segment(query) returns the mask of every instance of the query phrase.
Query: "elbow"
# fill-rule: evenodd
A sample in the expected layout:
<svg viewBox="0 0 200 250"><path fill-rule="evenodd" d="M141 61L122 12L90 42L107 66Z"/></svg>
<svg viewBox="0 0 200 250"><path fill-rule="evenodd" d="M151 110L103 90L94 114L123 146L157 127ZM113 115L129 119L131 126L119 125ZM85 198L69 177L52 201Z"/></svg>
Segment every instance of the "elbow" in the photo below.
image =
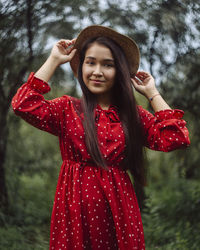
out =
<svg viewBox="0 0 200 250"><path fill-rule="evenodd" d="M191 143L189 136L186 136L184 141L182 143L184 147L189 147Z"/></svg>
<svg viewBox="0 0 200 250"><path fill-rule="evenodd" d="M18 102L16 102L18 101L13 98L12 103L11 101L11 106L15 114L19 112L21 108Z"/></svg>
<svg viewBox="0 0 200 250"><path fill-rule="evenodd" d="M190 143L190 140L188 136L187 138L183 138L183 140L179 140L179 142L175 141L177 142L172 143L172 144L167 146L164 151L167 152L169 152L180 149L184 149L188 147L189 147Z"/></svg>
<svg viewBox="0 0 200 250"><path fill-rule="evenodd" d="M183 130L182 136L182 140L180 140L181 142L181 146L184 148L188 147L189 145L190 147L191 142L189 136L189 132L187 128L185 127Z"/></svg>
<svg viewBox="0 0 200 250"><path fill-rule="evenodd" d="M15 97L12 99L11 106L13 110L15 114L19 108L19 105L16 99L15 98Z"/></svg>
<svg viewBox="0 0 200 250"><path fill-rule="evenodd" d="M12 108L14 113L17 115L21 115L19 114L23 113L22 106L21 108L22 103L14 97L12 100L11 105Z"/></svg>
<svg viewBox="0 0 200 250"><path fill-rule="evenodd" d="M147 146L149 148L156 151L169 152L179 149L183 149L188 147L190 144L190 140L188 136L185 137L181 139L175 140L169 140L172 138L170 138L159 140L154 141L154 142Z"/></svg>

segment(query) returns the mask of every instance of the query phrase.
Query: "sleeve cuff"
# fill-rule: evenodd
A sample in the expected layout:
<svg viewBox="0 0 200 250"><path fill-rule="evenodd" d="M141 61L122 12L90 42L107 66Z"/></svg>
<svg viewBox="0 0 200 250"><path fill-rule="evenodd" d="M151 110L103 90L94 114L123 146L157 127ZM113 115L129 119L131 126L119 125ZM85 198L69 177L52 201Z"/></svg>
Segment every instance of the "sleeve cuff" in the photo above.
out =
<svg viewBox="0 0 200 250"><path fill-rule="evenodd" d="M184 113L184 111L177 109L172 110L166 109L168 110L162 110L155 113L155 116L158 121L161 121L171 119L181 119L183 117Z"/></svg>
<svg viewBox="0 0 200 250"><path fill-rule="evenodd" d="M44 81L34 76L34 72L31 72L28 78L27 84L28 83L31 87L31 88L35 90L41 94L43 94L48 93L51 89L47 82Z"/></svg>

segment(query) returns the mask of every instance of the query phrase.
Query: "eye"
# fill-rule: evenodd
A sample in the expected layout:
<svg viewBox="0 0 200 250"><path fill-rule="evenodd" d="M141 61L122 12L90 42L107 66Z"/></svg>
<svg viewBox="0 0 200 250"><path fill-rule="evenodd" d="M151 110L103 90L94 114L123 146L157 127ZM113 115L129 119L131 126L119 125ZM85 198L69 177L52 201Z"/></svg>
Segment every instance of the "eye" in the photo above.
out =
<svg viewBox="0 0 200 250"><path fill-rule="evenodd" d="M114 67L114 65L112 64L104 64L105 67Z"/></svg>
<svg viewBox="0 0 200 250"><path fill-rule="evenodd" d="M92 61L86 61L85 63L89 65L94 65L94 62Z"/></svg>

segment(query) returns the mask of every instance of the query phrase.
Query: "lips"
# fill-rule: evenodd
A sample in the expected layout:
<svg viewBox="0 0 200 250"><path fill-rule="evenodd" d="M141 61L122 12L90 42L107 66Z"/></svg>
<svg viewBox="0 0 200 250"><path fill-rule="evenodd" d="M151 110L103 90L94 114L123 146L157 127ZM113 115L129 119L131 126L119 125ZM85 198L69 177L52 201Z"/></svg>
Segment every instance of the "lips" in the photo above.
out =
<svg viewBox="0 0 200 250"><path fill-rule="evenodd" d="M90 79L91 81L97 83L102 83L106 81L103 81L95 79Z"/></svg>

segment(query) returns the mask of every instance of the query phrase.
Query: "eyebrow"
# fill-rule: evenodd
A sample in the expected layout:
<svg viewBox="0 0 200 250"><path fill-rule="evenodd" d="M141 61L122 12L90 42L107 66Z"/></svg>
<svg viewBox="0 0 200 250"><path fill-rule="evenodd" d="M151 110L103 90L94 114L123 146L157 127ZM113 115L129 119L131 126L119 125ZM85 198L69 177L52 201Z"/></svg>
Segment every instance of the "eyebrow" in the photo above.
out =
<svg viewBox="0 0 200 250"><path fill-rule="evenodd" d="M103 59L103 61L107 61L115 63L114 62L114 60L112 59L107 58L109 59ZM87 56L86 59L91 59L96 60L96 58L91 56Z"/></svg>

